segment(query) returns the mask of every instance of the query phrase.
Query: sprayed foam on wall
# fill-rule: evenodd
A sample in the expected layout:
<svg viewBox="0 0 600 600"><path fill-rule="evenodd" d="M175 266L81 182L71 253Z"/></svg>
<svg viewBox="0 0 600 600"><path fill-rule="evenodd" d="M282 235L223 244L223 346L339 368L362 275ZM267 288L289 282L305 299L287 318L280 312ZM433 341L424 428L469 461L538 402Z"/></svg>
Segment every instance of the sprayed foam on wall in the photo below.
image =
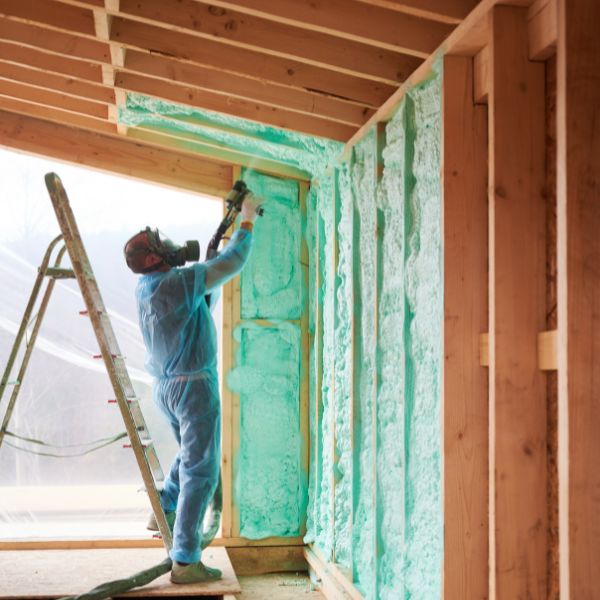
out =
<svg viewBox="0 0 600 600"><path fill-rule="evenodd" d="M351 568L352 544L353 458L352 435L352 390L353 368L352 336L353 304L352 272L353 266L352 255L353 233L353 197L348 164L342 164L336 172L337 179L335 189L335 221L338 256L335 278L334 345L334 384L333 403L335 451L334 462L335 493L334 498L334 524L335 528L334 547L336 562L347 568Z"/></svg>
<svg viewBox="0 0 600 600"><path fill-rule="evenodd" d="M316 176L323 172L327 166L340 152L343 145L339 142L272 127L248 120L157 99L139 94L129 93L125 105L119 109L119 122L130 127L144 127L165 134L179 133L185 134L189 140L217 146L229 150L234 150L250 155L269 159L302 169Z"/></svg>
<svg viewBox="0 0 600 600"><path fill-rule="evenodd" d="M235 461L235 497L240 516L240 534L253 540L271 536L299 536L305 518L306 496L306 477L301 464L302 446L299 405L301 333L297 326L289 323L266 327L246 322L236 329L233 336L240 343L236 368L229 373L228 386L240 395L240 446Z"/></svg>
<svg viewBox="0 0 600 600"><path fill-rule="evenodd" d="M405 338L407 379L406 391L407 401L405 438L406 454L406 508L405 583L408 597L440 598L443 542L442 537L443 527L441 493L441 438L440 405L442 339L442 292L440 147L441 131L441 77L438 75L412 90L410 96L413 102L414 154L412 162L414 184L408 209L406 246L405 283L407 307Z"/></svg>
<svg viewBox="0 0 600 600"><path fill-rule="evenodd" d="M380 272L378 290L378 358L379 384L377 398L377 436L378 442L377 465L377 495L379 503L378 528L378 595L383 600L396 600L405 597L403 580L401 551L404 547L405 519L404 505L405 463L404 459L405 355L403 336L405 313L404 269L405 244L404 239L404 209L412 184L412 178L406 167L412 151L412 136L406 125L409 99L405 98L396 114L386 127L386 146L383 152L384 170L377 197L378 209L381 222L379 241Z"/></svg>
<svg viewBox="0 0 600 600"><path fill-rule="evenodd" d="M375 556L377 551L376 536L376 468L375 403L377 376L376 367L376 280L377 274L376 251L376 141L373 131L355 147L351 181L354 198L355 224L353 251L355 265L354 273L355 305L355 356L354 401L355 407L354 442L355 454L354 458L356 483L355 488L355 509L353 529L353 573L357 586L367 598L376 598L376 583Z"/></svg>
<svg viewBox="0 0 600 600"><path fill-rule="evenodd" d="M265 199L264 208L264 216L257 219L255 223L253 250L241 277L241 319L299 319L302 312L304 294L299 252L301 240L301 216L299 208L299 187L296 181L266 176L246 169L242 174L243 179L251 190L258 196Z"/></svg>
<svg viewBox="0 0 600 600"><path fill-rule="evenodd" d="M320 236L319 251L320 268L322 275L322 288L319 292L322 299L322 365L320 426L321 430L321 469L319 473L319 486L320 494L317 500L318 521L315 528L314 537L326 557L333 556L333 534L333 479L334 475L333 428L334 405L333 390L334 332L334 309L335 299L334 284L335 276L334 253L334 185L333 178L325 178L319 181L318 198Z"/></svg>

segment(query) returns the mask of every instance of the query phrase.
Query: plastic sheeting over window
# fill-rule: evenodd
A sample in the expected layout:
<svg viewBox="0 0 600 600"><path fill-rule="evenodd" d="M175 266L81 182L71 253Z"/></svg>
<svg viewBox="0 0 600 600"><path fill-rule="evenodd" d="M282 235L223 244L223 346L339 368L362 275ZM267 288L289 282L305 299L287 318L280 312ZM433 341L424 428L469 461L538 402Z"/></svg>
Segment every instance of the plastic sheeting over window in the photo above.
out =
<svg viewBox="0 0 600 600"><path fill-rule="evenodd" d="M137 279L127 268L122 257L123 244L132 234L148 225L161 227L174 240L198 239L203 249L221 218L221 202L6 152L0 152L0 279L3 283L0 298L0 367L3 371L45 248L59 231L43 181L44 174L52 169L62 177L118 340L164 469L168 467L176 448L171 432L151 400L151 379L144 369L144 349L137 321L134 290ZM12 445L46 452L45 448L7 436L0 450L0 539L41 538L72 538L148 536L144 526L149 507L134 457L121 440L93 453L73 458L59 458L40 456L16 450ZM75 281L57 281L8 429L24 437L40 439L61 446L74 446L125 431L117 406L107 402L114 396L102 361L91 358L99 352L88 317L79 315L84 306ZM86 445L48 450L52 453L71 454L86 450ZM4 414L10 388L0 404L0 419ZM220 323L220 306L214 318Z"/></svg>

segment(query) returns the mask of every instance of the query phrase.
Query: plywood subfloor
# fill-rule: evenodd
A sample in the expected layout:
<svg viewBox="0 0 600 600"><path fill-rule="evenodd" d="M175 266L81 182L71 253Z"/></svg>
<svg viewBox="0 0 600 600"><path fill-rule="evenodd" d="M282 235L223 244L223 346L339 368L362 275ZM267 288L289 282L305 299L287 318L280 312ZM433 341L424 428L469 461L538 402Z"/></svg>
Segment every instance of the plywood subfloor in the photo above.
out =
<svg viewBox="0 0 600 600"><path fill-rule="evenodd" d="M41 550L29 551L0 551L0 599L5 600L33 599L48 599L83 593L104 582L130 576L163 561L165 557L164 549L146 549ZM216 596L239 593L241 590L225 548L205 549L202 560L209 566L217 567L223 571L223 579L211 583L187 585L171 585L168 573L146 586L118 597L155 597Z"/></svg>
<svg viewBox="0 0 600 600"><path fill-rule="evenodd" d="M307 574L305 573L298 574L294 573L279 573L254 576L241 576L239 578L242 589L241 595L237 596L237 600L325 600L325 596L319 591L314 589Z"/></svg>

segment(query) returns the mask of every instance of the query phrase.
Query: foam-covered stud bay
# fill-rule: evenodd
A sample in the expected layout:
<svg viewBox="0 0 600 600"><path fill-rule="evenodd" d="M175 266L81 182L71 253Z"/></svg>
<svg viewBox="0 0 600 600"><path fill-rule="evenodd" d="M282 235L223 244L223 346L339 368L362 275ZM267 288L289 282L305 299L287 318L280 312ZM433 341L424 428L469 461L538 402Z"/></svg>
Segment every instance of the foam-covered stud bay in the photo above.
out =
<svg viewBox="0 0 600 600"><path fill-rule="evenodd" d="M300 380L300 329L295 324L283 323L276 326L264 327L251 323L244 323L237 328L234 334L239 346L237 365L228 375L228 385L240 395L240 446L235 461L235 495L240 517L240 534L253 540L271 536L299 536L305 518L306 496L306 475L303 471L301 456L303 443L300 432L299 394Z"/></svg>
<svg viewBox="0 0 600 600"><path fill-rule="evenodd" d="M304 294L299 253L301 238L301 217L299 205L299 185L297 181L288 180L272 177L245 169L242 174L244 180L253 193L264 199L264 215L256 220L253 248L250 258L241 275L241 319L282 319L295 320L300 318L302 312Z"/></svg>

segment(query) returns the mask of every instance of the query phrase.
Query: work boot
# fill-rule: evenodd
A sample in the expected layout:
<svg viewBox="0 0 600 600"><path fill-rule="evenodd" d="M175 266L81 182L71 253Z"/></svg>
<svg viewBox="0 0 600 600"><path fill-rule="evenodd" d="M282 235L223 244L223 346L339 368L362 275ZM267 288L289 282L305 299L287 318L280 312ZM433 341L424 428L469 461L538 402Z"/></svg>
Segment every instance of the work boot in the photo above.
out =
<svg viewBox="0 0 600 600"><path fill-rule="evenodd" d="M159 531L158 523L154 514L152 512L147 523L146 528L151 531ZM168 525L172 532L173 530L176 515L176 511L166 511L165 514Z"/></svg>
<svg viewBox="0 0 600 600"><path fill-rule="evenodd" d="M183 565L174 560L171 575L171 582L177 584L186 584L208 582L217 580L222 577L222 572L218 569L205 566L202 562L194 563L187 565Z"/></svg>

